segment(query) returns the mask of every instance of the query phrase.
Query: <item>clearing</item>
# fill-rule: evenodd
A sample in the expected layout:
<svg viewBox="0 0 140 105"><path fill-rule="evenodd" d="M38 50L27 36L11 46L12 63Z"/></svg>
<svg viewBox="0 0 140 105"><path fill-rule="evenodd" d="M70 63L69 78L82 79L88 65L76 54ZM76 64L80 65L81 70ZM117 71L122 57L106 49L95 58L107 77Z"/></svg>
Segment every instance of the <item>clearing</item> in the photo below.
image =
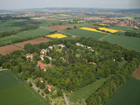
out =
<svg viewBox="0 0 140 105"><path fill-rule="evenodd" d="M0 71L0 85L1 83L0 88L0 101L1 105L50 105L50 103L49 103L40 95L32 88L27 85L24 81L20 79L20 77L13 73L9 71L5 71L7 70L3 71Z"/></svg>
<svg viewBox="0 0 140 105"><path fill-rule="evenodd" d="M38 38L26 41L14 44L23 48L24 48L24 44L30 43L33 44L38 44L42 42L47 42L51 40L46 38L40 37L42 38Z"/></svg>
<svg viewBox="0 0 140 105"><path fill-rule="evenodd" d="M104 78L97 80L93 83L92 84L87 86L75 91L73 91L70 97L70 101L72 102L76 102L78 99L82 99L82 98L86 99L96 91L107 79L108 78Z"/></svg>
<svg viewBox="0 0 140 105"><path fill-rule="evenodd" d="M16 50L24 50L13 45L8 45L6 46L0 47L0 54L5 55L9 54Z"/></svg>
<svg viewBox="0 0 140 105"><path fill-rule="evenodd" d="M131 78L122 86L118 89L108 101L106 104L103 105L139 105L140 101L139 96L140 98L140 80L136 79L132 77L133 78Z"/></svg>

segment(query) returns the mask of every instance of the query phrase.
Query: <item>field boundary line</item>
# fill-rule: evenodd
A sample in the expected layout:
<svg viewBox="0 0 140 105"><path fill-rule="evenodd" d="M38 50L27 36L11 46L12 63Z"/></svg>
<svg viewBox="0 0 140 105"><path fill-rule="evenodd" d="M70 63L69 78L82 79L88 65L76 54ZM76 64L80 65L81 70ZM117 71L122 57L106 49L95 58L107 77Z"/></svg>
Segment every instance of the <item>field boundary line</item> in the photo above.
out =
<svg viewBox="0 0 140 105"><path fill-rule="evenodd" d="M112 35L110 34L107 35L99 39L100 40L101 40L106 37Z"/></svg>

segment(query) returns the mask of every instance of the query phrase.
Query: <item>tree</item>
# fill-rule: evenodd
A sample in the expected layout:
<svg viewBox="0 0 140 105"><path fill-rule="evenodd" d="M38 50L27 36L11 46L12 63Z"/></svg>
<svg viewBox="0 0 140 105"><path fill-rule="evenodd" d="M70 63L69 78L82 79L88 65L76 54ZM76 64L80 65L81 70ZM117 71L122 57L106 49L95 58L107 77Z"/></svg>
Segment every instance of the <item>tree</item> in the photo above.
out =
<svg viewBox="0 0 140 105"><path fill-rule="evenodd" d="M44 61L47 65L48 64L50 63L50 59L46 57L44 57Z"/></svg>
<svg viewBox="0 0 140 105"><path fill-rule="evenodd" d="M44 95L43 91L42 93L41 93L43 97Z"/></svg>
<svg viewBox="0 0 140 105"><path fill-rule="evenodd" d="M67 90L71 91L72 87L72 82L70 80L67 85Z"/></svg>
<svg viewBox="0 0 140 105"><path fill-rule="evenodd" d="M64 95L63 94L63 93L59 88L57 91L57 95L60 96Z"/></svg>
<svg viewBox="0 0 140 105"><path fill-rule="evenodd" d="M44 89L45 88L45 84L44 83L40 83L39 87L40 85L40 89Z"/></svg>
<svg viewBox="0 0 140 105"><path fill-rule="evenodd" d="M29 80L29 86L32 87L32 84Z"/></svg>
<svg viewBox="0 0 140 105"><path fill-rule="evenodd" d="M44 94L49 94L49 91L46 87L44 91L46 93Z"/></svg>
<svg viewBox="0 0 140 105"><path fill-rule="evenodd" d="M41 81L37 80L36 85L38 88L40 86L40 82Z"/></svg>

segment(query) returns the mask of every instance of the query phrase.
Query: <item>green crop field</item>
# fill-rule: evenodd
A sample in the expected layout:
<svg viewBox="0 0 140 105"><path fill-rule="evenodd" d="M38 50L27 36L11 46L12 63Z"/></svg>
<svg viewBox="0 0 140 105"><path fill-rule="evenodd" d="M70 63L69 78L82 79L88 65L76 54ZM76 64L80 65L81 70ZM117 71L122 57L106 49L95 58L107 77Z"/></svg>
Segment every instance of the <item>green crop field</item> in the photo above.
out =
<svg viewBox="0 0 140 105"><path fill-rule="evenodd" d="M21 39L20 37L12 36L8 36L6 37L0 38L0 45L5 44L12 43L12 40Z"/></svg>
<svg viewBox="0 0 140 105"><path fill-rule="evenodd" d="M55 23L60 22L57 20L52 20L50 21L42 21L40 25L41 26L45 27L52 26L54 22Z"/></svg>
<svg viewBox="0 0 140 105"><path fill-rule="evenodd" d="M140 80L136 79L132 77L133 78L131 78L122 86L117 90L105 105L139 105L140 103L140 98L139 100L140 94Z"/></svg>
<svg viewBox="0 0 140 105"><path fill-rule="evenodd" d="M102 33L91 31L84 30L80 29L76 29L76 30L67 31L66 33L74 35L81 37L83 36L86 37L91 37L97 39L99 39L105 36L106 35L108 35L106 33Z"/></svg>
<svg viewBox="0 0 140 105"><path fill-rule="evenodd" d="M111 43L120 45L128 48L133 50L140 51L140 38L134 37L121 36L115 35L110 35L102 39L102 41L106 41L111 42Z"/></svg>
<svg viewBox="0 0 140 105"><path fill-rule="evenodd" d="M0 24L0 31L9 31L19 29L19 28L28 26L28 25L23 23L12 20L13 21L8 21L1 23Z"/></svg>
<svg viewBox="0 0 140 105"><path fill-rule="evenodd" d="M38 29L27 31L28 32L19 33L13 36L16 36L24 38L34 37L43 35L47 35L50 31L51 32L50 30L38 28Z"/></svg>
<svg viewBox="0 0 140 105"><path fill-rule="evenodd" d="M22 80L15 74L9 71L5 71L7 70L4 71L0 71L0 104L3 105L50 105L43 97L32 88L30 87Z"/></svg>
<svg viewBox="0 0 140 105"><path fill-rule="evenodd" d="M72 102L76 102L78 99L82 99L82 98L86 99L98 89L107 79L108 78L104 78L97 80L93 83L92 84L82 88L76 91L73 91L70 97L70 101Z"/></svg>
<svg viewBox="0 0 140 105"><path fill-rule="evenodd" d="M126 31L133 32L139 32L140 34L140 30L134 30L133 28L125 26L115 26L110 28L115 29Z"/></svg>

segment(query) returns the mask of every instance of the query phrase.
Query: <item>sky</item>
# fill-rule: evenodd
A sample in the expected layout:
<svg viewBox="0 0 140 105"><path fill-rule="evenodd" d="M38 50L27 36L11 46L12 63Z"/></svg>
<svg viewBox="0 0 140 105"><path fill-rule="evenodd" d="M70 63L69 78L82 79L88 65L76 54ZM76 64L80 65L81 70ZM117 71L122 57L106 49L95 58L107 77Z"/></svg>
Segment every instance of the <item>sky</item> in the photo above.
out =
<svg viewBox="0 0 140 105"><path fill-rule="evenodd" d="M0 9L24 9L35 8L39 8L56 7L76 7L80 8L78 7L94 8L124 8L122 9L127 8L139 7L140 9L140 0L0 0Z"/></svg>

